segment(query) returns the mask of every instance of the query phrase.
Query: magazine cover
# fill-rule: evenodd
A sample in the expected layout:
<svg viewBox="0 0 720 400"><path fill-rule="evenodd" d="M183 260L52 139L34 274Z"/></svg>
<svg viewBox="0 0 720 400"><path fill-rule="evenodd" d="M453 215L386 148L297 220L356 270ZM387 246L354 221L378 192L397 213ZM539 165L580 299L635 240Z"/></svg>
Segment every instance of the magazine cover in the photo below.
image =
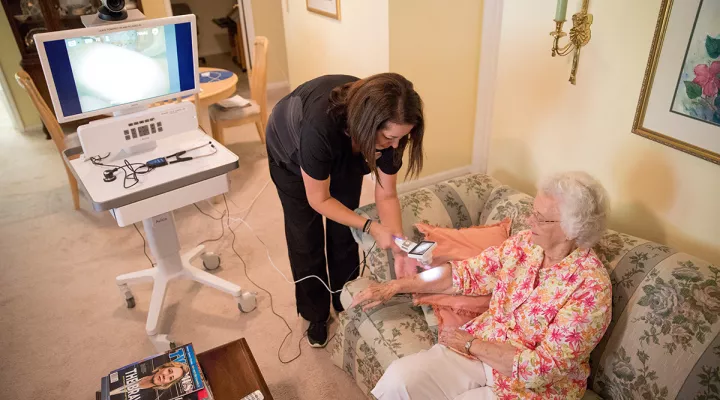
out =
<svg viewBox="0 0 720 400"><path fill-rule="evenodd" d="M206 390L199 393L205 386L202 375L192 344L187 344L162 354L139 361L114 371L108 375L109 400L202 400L209 397Z"/></svg>

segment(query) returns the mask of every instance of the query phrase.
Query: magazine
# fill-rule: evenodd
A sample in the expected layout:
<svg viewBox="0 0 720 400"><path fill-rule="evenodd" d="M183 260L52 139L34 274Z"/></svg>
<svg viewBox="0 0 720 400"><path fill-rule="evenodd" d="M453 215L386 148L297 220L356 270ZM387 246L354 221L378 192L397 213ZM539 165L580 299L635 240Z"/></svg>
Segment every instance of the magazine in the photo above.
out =
<svg viewBox="0 0 720 400"><path fill-rule="evenodd" d="M192 344L187 344L164 353L147 358L114 371L109 374L102 388L107 390L107 396L103 399L114 400L211 400L212 396L207 389L202 372L196 358Z"/></svg>

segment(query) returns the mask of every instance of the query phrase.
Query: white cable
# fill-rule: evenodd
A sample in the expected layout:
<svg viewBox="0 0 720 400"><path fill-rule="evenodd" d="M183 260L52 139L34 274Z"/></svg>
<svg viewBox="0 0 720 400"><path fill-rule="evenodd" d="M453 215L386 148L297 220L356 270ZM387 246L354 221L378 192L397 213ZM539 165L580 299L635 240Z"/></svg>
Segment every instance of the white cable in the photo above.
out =
<svg viewBox="0 0 720 400"><path fill-rule="evenodd" d="M241 212L247 210L248 212L242 217L235 220L242 220L242 218L247 218L252 209L252 208L259 197L264 191L269 184L271 180L268 180L261 189L256 195L253 199L248 207L240 211Z"/></svg>
<svg viewBox="0 0 720 400"><path fill-rule="evenodd" d="M249 207L248 207L241 211L249 210L248 211L243 218L232 218L228 213L228 228L230 228L230 220L242 222L250 231L260 243L264 246L268 260L278 273L283 277L285 281L291 284L296 284L308 279L314 278L320 281L329 293L334 294L342 292L343 289L341 289L334 291L319 277L315 275L310 275L302 278L296 281L289 280L279 268L275 264L271 257L268 246L264 242L255 232L253 228L244 220L250 213L254 204L270 182L269 179L257 194L252 201Z"/></svg>

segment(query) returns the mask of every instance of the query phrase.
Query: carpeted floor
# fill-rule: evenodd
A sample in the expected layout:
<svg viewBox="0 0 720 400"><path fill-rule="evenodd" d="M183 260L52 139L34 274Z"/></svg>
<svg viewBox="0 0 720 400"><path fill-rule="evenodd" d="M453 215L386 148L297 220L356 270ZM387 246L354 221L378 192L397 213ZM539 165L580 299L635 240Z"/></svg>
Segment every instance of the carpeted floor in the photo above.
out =
<svg viewBox="0 0 720 400"><path fill-rule="evenodd" d="M13 130L5 111L0 105L0 355L0 397L10 399L93 399L101 376L113 369L155 353L144 328L152 285L140 284L132 287L137 303L136 309L128 309L114 282L115 275L150 267L143 253L142 240L133 227L119 228L110 215L91 211L88 202L81 198L82 209L74 212L64 169L56 148L42 133L23 134ZM301 341L302 357L286 366L277 359L278 348L287 331L282 321L271 313L269 297L250 284L243 271L242 264L230 248L232 237L226 231L224 238L207 244L207 248L220 254L223 266L214 273L258 293L258 309L248 314L241 314L230 296L189 281L175 281L170 286L161 323L162 332L169 332L178 343L192 343L202 351L241 337L246 338L275 399L363 399L363 395L347 375L332 364L326 350L311 349L305 341ZM269 263L264 248L238 221L231 223L237 232L236 249L245 259L249 276L273 294L276 311L287 319L295 332L280 351L283 360L294 357L305 326L295 311L293 286L285 282ZM231 173L230 212L235 216L248 205L269 179L265 148L259 142L253 125L232 129L228 136L229 148L240 156L240 168ZM271 182L257 200L247 220L269 247L273 260L286 275L290 277L280 204L274 187ZM203 215L192 204L174 213L184 251L209 238L217 238L221 233L220 223ZM219 216L224 204L198 203L204 211ZM372 186L366 183L362 203L372 202Z"/></svg>

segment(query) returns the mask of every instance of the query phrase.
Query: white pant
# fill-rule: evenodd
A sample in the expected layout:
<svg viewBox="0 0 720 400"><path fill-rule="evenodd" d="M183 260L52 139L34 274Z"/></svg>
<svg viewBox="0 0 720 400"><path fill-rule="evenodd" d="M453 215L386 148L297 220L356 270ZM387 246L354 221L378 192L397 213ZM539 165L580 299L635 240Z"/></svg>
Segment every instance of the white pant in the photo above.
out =
<svg viewBox="0 0 720 400"><path fill-rule="evenodd" d="M396 360L391 364L372 391L373 395L379 400L425 400L491 400L496 398L491 388L493 386L492 369L480 361L471 360L460 355L440 344L436 344L431 349Z"/></svg>

